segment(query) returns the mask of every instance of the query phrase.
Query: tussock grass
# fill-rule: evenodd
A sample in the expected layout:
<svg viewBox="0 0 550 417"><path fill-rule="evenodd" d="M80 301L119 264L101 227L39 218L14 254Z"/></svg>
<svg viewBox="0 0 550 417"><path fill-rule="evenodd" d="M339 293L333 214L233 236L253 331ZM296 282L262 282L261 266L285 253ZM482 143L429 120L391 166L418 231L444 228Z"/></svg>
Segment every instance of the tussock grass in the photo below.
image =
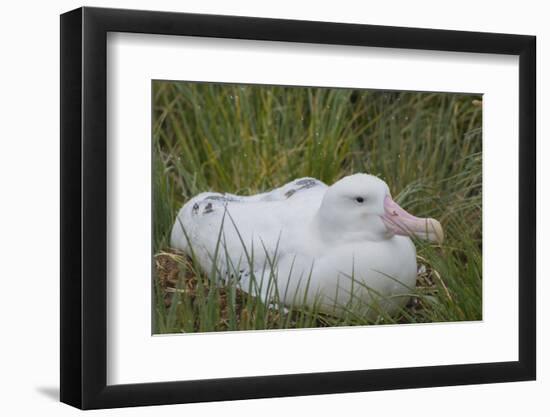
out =
<svg viewBox="0 0 550 417"><path fill-rule="evenodd" d="M472 320L481 320L482 304L482 132L481 97L477 95L235 85L154 81L153 86L153 174L155 278L155 333L294 328L392 323L415 323ZM169 235L178 209L191 197L203 191L219 191L246 195L266 191L299 177L311 176L330 184L343 177L356 172L367 172L378 176L387 182L396 201L413 214L440 219L447 239L441 248L421 241L416 242L419 267L417 286L411 290L411 302L396 316L390 317L380 308L374 318L364 309L376 310L376 306L345 305L345 314L333 315L320 312L316 305L309 309L282 305L275 296L273 305L264 305L252 289L241 289L233 281L221 285L214 271L201 271L196 261L169 248Z"/></svg>

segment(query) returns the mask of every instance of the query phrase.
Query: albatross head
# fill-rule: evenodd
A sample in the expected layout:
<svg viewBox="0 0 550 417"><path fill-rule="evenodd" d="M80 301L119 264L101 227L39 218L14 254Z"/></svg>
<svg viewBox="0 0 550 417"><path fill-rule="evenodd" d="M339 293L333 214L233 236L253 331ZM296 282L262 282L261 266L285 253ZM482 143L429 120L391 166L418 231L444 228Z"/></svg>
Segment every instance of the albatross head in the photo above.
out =
<svg viewBox="0 0 550 417"><path fill-rule="evenodd" d="M354 174L338 181L327 189L319 210L319 216L323 226L324 232L344 238L378 241L391 238L395 235L414 236L441 243L444 235L440 224L436 219L415 217L400 207L391 197L389 189L386 183L375 176L364 174Z"/></svg>

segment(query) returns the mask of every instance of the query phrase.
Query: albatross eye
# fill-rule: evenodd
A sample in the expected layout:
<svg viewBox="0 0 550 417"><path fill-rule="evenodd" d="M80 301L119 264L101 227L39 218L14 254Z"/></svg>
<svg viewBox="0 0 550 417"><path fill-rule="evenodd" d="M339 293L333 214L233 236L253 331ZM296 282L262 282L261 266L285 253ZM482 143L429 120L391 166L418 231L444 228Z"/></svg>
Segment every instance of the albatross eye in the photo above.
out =
<svg viewBox="0 0 550 417"><path fill-rule="evenodd" d="M358 203L362 203L364 202L364 198L362 197L356 197L355 199Z"/></svg>

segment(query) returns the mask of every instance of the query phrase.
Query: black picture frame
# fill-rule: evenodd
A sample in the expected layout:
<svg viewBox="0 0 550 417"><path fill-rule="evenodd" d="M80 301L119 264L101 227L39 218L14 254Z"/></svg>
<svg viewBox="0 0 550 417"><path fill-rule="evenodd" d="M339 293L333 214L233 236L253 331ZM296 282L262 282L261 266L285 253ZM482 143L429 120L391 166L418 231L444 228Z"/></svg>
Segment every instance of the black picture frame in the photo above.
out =
<svg viewBox="0 0 550 417"><path fill-rule="evenodd" d="M532 36L272 19L96 8L84 7L61 15L61 358L61 401L81 409L89 409L320 394L532 380L536 378L536 142L536 38ZM276 41L500 54L519 56L519 333L519 361L506 362L264 376L107 386L107 311L106 259L107 229L107 180L106 41L108 32L120 32Z"/></svg>

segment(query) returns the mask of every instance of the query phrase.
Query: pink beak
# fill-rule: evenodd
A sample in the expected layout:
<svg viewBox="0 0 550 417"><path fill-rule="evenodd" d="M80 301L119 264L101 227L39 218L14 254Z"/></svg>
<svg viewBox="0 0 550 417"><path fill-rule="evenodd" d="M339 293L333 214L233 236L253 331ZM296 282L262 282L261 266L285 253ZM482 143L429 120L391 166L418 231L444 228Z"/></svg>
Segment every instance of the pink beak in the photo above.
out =
<svg viewBox="0 0 550 417"><path fill-rule="evenodd" d="M394 234L401 235L410 236L414 235L421 238L440 243L443 243L444 235L441 225L437 220L430 218L419 218L410 214L402 208L387 194L384 201L384 206L385 212L382 218L388 230Z"/></svg>

